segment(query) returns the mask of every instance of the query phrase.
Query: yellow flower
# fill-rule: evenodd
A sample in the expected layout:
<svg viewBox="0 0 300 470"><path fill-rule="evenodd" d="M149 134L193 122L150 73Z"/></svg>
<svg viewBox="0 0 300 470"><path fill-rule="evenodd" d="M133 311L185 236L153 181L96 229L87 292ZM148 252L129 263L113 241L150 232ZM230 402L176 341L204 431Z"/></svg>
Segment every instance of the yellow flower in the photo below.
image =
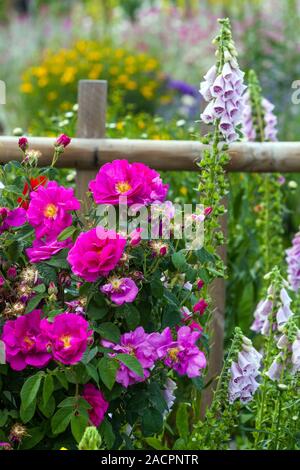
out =
<svg viewBox="0 0 300 470"><path fill-rule="evenodd" d="M146 85L141 88L141 92L144 97L149 100L150 99L153 97L153 92L152 88L147 85Z"/></svg>
<svg viewBox="0 0 300 470"><path fill-rule="evenodd" d="M88 78L91 79L97 79L99 78L101 73L103 69L103 68L102 64L98 64L94 66L93 66L88 75Z"/></svg>
<svg viewBox="0 0 300 470"><path fill-rule="evenodd" d="M124 84L128 82L128 76L124 74L123 74L118 77L118 81L120 84Z"/></svg>
<svg viewBox="0 0 300 470"><path fill-rule="evenodd" d="M61 78L61 83L65 84L72 83L75 79L76 70L75 67L67 67L64 72Z"/></svg>
<svg viewBox="0 0 300 470"><path fill-rule="evenodd" d="M188 191L186 187L183 186L179 188L181 189L179 190L182 195L185 196L188 194Z"/></svg>
<svg viewBox="0 0 300 470"><path fill-rule="evenodd" d="M31 83L27 82L23 83L22 82L20 89L23 93L30 94L33 92L33 87Z"/></svg>
<svg viewBox="0 0 300 470"><path fill-rule="evenodd" d="M171 101L171 96L167 95L163 95L162 97L161 95L160 102L162 104L169 104Z"/></svg>
<svg viewBox="0 0 300 470"><path fill-rule="evenodd" d="M113 66L109 68L109 73L112 75L117 75L119 72L119 68L117 66Z"/></svg>
<svg viewBox="0 0 300 470"><path fill-rule="evenodd" d="M38 81L38 86L41 88L45 88L43 87L47 86L48 83L48 79L46 78L40 78Z"/></svg>
<svg viewBox="0 0 300 470"><path fill-rule="evenodd" d="M136 59L135 58L134 56L128 56L125 60L125 64L127 65L131 65L135 64Z"/></svg>
<svg viewBox="0 0 300 470"><path fill-rule="evenodd" d="M75 46L78 51L82 53L85 52L88 46L88 45L87 41L83 40L80 40L79 42L78 40Z"/></svg>
<svg viewBox="0 0 300 470"><path fill-rule="evenodd" d="M136 67L132 66L129 66L125 68L126 73L129 73L127 74L132 75L136 73Z"/></svg>
<svg viewBox="0 0 300 470"><path fill-rule="evenodd" d="M152 58L153 59L150 59L145 63L144 68L145 66L145 71L149 72L155 70L157 68L158 64L157 60Z"/></svg>
<svg viewBox="0 0 300 470"><path fill-rule="evenodd" d="M123 57L125 53L123 49L117 49L115 52L115 57L119 59Z"/></svg>
<svg viewBox="0 0 300 470"><path fill-rule="evenodd" d="M130 81L126 84L126 88L129 90L133 90L137 89L137 84L136 82L131 80L132 81Z"/></svg>
<svg viewBox="0 0 300 470"><path fill-rule="evenodd" d="M37 66L39 67L34 67L31 69L32 73L32 75L38 77L38 78L42 78L46 76L47 74L48 73L46 68L42 66Z"/></svg>
<svg viewBox="0 0 300 470"><path fill-rule="evenodd" d="M55 101L57 99L58 95L56 91L52 91L48 93L47 97L48 101Z"/></svg>
<svg viewBox="0 0 300 470"><path fill-rule="evenodd" d="M155 140L161 140L161 136L157 134L155 135L153 135L152 139Z"/></svg>
<svg viewBox="0 0 300 470"><path fill-rule="evenodd" d="M145 128L145 124L144 121L140 120L139 122L138 120L138 126L140 129L144 129Z"/></svg>
<svg viewBox="0 0 300 470"><path fill-rule="evenodd" d="M119 130L123 130L124 126L124 122L120 122L122 121L116 123L116 128Z"/></svg>
<svg viewBox="0 0 300 470"><path fill-rule="evenodd" d="M62 110L66 111L71 109L72 105L73 104L67 101L63 101L65 102L62 102L60 106Z"/></svg>
<svg viewBox="0 0 300 470"><path fill-rule="evenodd" d="M87 54L87 59L93 61L99 61L101 59L101 55L100 51L92 51Z"/></svg>
<svg viewBox="0 0 300 470"><path fill-rule="evenodd" d="M69 450L67 448L63 447L61 447L60 450Z"/></svg>

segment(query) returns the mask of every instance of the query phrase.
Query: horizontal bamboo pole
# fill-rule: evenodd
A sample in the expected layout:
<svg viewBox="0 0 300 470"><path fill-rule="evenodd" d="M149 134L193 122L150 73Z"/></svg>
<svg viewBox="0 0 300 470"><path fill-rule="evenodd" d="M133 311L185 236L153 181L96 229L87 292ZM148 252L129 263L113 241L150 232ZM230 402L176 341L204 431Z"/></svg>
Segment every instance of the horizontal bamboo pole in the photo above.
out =
<svg viewBox="0 0 300 470"><path fill-rule="evenodd" d="M99 167L104 163L116 159L125 158L131 161L138 161L149 165L154 168L164 170L196 170L195 160L200 159L203 150L208 147L196 141L169 141L147 140L109 139L84 139L74 138L57 165L58 167L90 170ZM231 172L300 172L300 142L277 142L275 143L239 143L231 144L229 151L231 159L227 169ZM12 160L21 160L21 155L17 145L18 138L2 136L0 140L0 164L6 163ZM40 150L43 154L39 162L40 166L50 165L53 152L54 138L30 137L30 145L32 149Z"/></svg>

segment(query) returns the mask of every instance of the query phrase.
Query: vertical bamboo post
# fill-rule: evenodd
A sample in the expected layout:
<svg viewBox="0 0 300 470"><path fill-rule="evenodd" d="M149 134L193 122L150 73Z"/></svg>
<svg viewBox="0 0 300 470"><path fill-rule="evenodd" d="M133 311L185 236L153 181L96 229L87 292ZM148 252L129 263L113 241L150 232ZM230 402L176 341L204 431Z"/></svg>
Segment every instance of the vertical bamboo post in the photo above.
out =
<svg viewBox="0 0 300 470"><path fill-rule="evenodd" d="M78 119L76 136L79 138L105 138L106 118L107 94L107 81L103 80L80 80L78 88L78 103L79 107L78 112ZM94 178L97 172L97 162L95 162L95 169L89 170L77 170L76 181L76 193L79 199L83 201L83 209L87 202L87 194L89 181Z"/></svg>
<svg viewBox="0 0 300 470"><path fill-rule="evenodd" d="M213 314L211 328L211 334L210 349L207 378L207 383L211 382L209 386L204 391L201 403L201 415L203 416L207 407L211 405L214 390L216 385L216 381L222 369L224 352L224 335L225 317L226 295L226 284L224 278L217 278L212 284L210 291L213 304ZM225 213L221 218L221 227L226 239L227 237L227 214ZM227 254L226 245L225 243L218 251L225 264L226 262ZM225 196L222 202L227 209L227 199Z"/></svg>

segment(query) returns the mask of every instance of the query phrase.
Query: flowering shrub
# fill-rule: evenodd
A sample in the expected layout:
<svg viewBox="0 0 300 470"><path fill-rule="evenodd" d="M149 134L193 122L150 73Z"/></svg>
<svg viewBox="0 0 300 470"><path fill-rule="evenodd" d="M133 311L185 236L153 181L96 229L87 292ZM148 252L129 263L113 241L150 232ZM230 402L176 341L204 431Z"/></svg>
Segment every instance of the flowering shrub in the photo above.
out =
<svg viewBox="0 0 300 470"><path fill-rule="evenodd" d="M159 97L163 92L165 81L164 75L162 74L159 62L153 57L144 53L138 53L123 48L115 48L110 43L87 40L79 40L70 49L52 50L46 51L38 64L32 66L23 73L23 80L20 88L26 101L30 102L30 109L37 112L41 110L50 115L56 113L58 109L65 110L71 107L77 98L77 84L79 79L104 79L109 81L109 100L118 110L121 117L128 106L132 107L134 102L135 111L146 111L152 113L157 106Z"/></svg>
<svg viewBox="0 0 300 470"><path fill-rule="evenodd" d="M53 166L71 140L62 134L54 143L54 155L51 168L37 169L39 154L30 148L27 138L20 138L19 146L23 156L22 163L12 162L3 167L1 176L4 186L1 195L1 274L0 278L1 346L1 439L13 447L29 448L38 445L43 448L74 447L81 439L89 423L98 426L105 448L117 448L138 438L142 440L162 431L164 422L175 400L174 389L192 379L186 393L201 387L201 376L206 367L204 330L206 302L198 309L199 293L203 286L200 265L207 255L214 263L214 257L201 248L189 252L185 250L185 240L160 237L152 240L145 236L149 225L161 234L164 229L161 221L155 222L156 211L164 207L173 234L176 228L174 207L170 201L166 201L168 188L157 172L140 163L129 163L124 159L103 165L90 185L91 210L86 214L79 213L80 203L72 189L61 186L53 178L55 171ZM99 210L109 204L119 212L119 197L126 197L131 215L128 223L133 224L135 211L150 210L142 228L132 226L126 233L122 225L110 230L104 226ZM17 176L13 194L8 183L8 172L13 168ZM210 210L192 218L191 222L209 217ZM11 438L12 428L18 424L17 437ZM133 428L128 435L127 424Z"/></svg>

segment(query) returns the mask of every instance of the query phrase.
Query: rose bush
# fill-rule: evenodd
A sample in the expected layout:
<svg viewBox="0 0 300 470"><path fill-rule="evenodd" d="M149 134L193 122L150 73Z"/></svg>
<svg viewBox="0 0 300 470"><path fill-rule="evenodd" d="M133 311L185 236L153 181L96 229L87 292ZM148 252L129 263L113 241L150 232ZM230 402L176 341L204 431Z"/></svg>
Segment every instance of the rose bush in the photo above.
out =
<svg viewBox="0 0 300 470"><path fill-rule="evenodd" d="M196 307L206 271L199 264L208 256L212 265L215 259L202 248L193 252L185 251L185 239L146 239L145 228L133 227L125 234L122 226L112 230L103 226L98 211L100 203L111 203L119 211L118 196L126 197L130 208L150 210L145 223L150 226L154 216L149 205L154 202L156 211L164 206L172 234L175 229L173 203L166 202L168 187L157 172L140 163L129 163L125 160L118 160L103 166L90 184L91 208L87 214L79 213L80 203L72 189L61 186L53 178L56 170L52 167L41 169L37 167L38 157L30 147L30 142L23 138L18 142L23 158L22 163L13 162L3 167L2 178L5 187L1 194L1 304L1 400L1 440L25 448L59 448L62 444L75 447L89 424L97 425L106 448L135 445L135 439L145 440L161 431L175 399L174 390L178 388L178 403L202 387L201 376L206 367L205 315L206 303L202 302L201 313ZM54 143L53 165L70 142L67 136L60 136ZM13 195L5 183L12 166L17 176ZM10 439L11 428L17 424L26 431L16 442ZM128 223L133 224L135 216L131 215ZM162 232L161 222L157 223L158 232ZM180 389L185 383L185 393Z"/></svg>

